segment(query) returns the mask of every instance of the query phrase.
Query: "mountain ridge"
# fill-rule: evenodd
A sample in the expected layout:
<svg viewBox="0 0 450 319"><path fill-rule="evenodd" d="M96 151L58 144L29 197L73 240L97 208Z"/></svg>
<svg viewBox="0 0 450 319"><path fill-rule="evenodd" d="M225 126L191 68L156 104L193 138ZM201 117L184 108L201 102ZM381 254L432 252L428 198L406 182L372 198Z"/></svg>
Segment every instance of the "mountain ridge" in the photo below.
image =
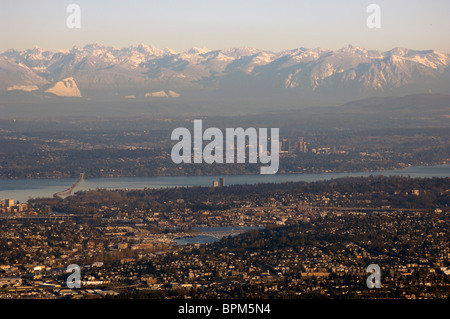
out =
<svg viewBox="0 0 450 319"><path fill-rule="evenodd" d="M207 105L212 109L224 108L228 104L238 104L242 107L266 109L277 108L286 109L319 105L340 105L354 100L371 97L400 96L417 93L446 93L450 91L450 55L434 50L416 50L398 47L387 51L371 50L349 45L339 50L298 48L276 52L247 47L212 50L205 48L193 48L179 52L166 48L162 49L142 43L124 48L118 48L97 43L90 43L81 48L77 46L65 50L51 51L37 47L21 51L10 49L0 54L0 95L6 92L13 93L19 91L37 98L47 89L68 78L72 78L79 92L73 95L90 100L122 102L132 96L143 103L153 103L155 99L149 92L172 91L177 98L188 106Z"/></svg>

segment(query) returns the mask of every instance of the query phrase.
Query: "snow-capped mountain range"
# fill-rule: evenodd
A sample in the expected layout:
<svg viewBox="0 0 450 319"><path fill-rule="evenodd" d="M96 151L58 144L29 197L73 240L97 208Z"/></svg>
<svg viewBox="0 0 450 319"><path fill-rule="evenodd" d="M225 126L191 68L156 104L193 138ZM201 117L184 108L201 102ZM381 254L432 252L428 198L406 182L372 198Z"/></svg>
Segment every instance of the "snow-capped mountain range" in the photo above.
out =
<svg viewBox="0 0 450 319"><path fill-rule="evenodd" d="M279 103L289 107L297 105L332 105L372 96L404 95L423 92L450 93L450 55L432 50L420 51L398 47L388 51L368 50L350 45L338 50L300 48L278 52L273 52L249 48L235 48L216 50L193 48L179 53L169 49L160 49L151 45L141 44L122 49L94 43L85 46L55 52L37 48L21 51L11 49L0 54L0 93L37 95L42 94L93 99L133 99L137 100L178 99L185 98L192 101L207 97L209 101L217 99L248 100L260 100L269 104Z"/></svg>

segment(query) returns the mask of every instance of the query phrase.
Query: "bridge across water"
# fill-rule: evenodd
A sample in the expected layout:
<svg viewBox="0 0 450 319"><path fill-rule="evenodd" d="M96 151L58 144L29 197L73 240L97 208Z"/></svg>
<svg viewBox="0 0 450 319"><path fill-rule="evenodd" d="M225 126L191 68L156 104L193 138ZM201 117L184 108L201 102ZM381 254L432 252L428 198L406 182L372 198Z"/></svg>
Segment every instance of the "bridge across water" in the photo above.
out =
<svg viewBox="0 0 450 319"><path fill-rule="evenodd" d="M72 186L63 191L59 192L54 194L54 197L61 197L70 195L75 187L82 181L84 180L84 173L80 173L80 175L78 179L72 184Z"/></svg>

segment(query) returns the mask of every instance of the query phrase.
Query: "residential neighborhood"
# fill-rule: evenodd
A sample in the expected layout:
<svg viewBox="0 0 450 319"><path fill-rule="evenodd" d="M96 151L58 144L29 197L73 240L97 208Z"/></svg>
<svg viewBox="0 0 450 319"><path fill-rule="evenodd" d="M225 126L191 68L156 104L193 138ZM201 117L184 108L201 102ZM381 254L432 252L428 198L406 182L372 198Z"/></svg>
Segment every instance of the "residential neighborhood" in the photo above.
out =
<svg viewBox="0 0 450 319"><path fill-rule="evenodd" d="M308 183L264 184L239 186L107 191L97 190L82 192L65 199L53 198L30 201L29 212L2 214L0 221L0 298L128 298L132 297L171 298L294 298L395 298L408 299L447 298L450 287L450 265L448 191L448 179L416 179L400 177L370 177ZM367 266L377 263L381 270L381 289L369 289L365 283L368 277ZM67 282L72 272L67 271L68 265L78 265L81 277L81 288L69 288Z"/></svg>

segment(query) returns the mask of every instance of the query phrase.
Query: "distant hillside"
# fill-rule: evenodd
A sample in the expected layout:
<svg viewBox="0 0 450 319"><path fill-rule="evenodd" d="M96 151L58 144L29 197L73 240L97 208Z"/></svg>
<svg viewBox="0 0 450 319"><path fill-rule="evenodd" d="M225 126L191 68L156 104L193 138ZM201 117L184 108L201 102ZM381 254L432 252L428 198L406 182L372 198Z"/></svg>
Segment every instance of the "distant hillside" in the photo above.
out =
<svg viewBox="0 0 450 319"><path fill-rule="evenodd" d="M285 135L290 131L338 129L441 128L450 128L450 95L438 94L418 94L401 97L371 98L354 101L340 106L326 107L313 107L297 110L284 110L264 112L256 112L244 115L231 112L227 115L220 115L192 114L186 111L192 109L186 106L183 113L183 104L178 104L180 112L172 116L159 114L151 110L145 110L139 103L127 104L135 107L131 110L120 107L107 114L97 111L103 107L112 107L106 103L99 108L93 103L80 110L77 97L60 104L46 104L46 111L42 112L41 106L39 114L33 109L33 105L14 105L15 110L26 116L16 117L14 121L0 120L0 128L16 130L78 130L115 129L119 130L142 129L172 130L177 127L191 125L194 119L202 119L205 127L217 127L221 128L232 127L279 127ZM58 109L64 108L66 114L71 113L77 116L69 117L61 117ZM5 114L8 110L2 109L0 101L0 114ZM172 103L160 104L166 107L174 107Z"/></svg>
<svg viewBox="0 0 450 319"><path fill-rule="evenodd" d="M416 94L402 97L392 97L372 98L353 101L337 107L313 107L295 111L277 112L281 122L296 122L298 126L302 126L310 128L367 128L395 128L434 127L450 127L450 95L438 94Z"/></svg>
<svg viewBox="0 0 450 319"><path fill-rule="evenodd" d="M401 97L370 98L350 102L340 106L326 107L313 107L297 110L274 111L239 117L209 117L208 121L219 127L238 123L243 126L279 127L284 129L295 128L300 130L329 129L340 128L344 129L401 128L430 128L437 127L441 128L450 127L450 95L438 94L417 94Z"/></svg>

